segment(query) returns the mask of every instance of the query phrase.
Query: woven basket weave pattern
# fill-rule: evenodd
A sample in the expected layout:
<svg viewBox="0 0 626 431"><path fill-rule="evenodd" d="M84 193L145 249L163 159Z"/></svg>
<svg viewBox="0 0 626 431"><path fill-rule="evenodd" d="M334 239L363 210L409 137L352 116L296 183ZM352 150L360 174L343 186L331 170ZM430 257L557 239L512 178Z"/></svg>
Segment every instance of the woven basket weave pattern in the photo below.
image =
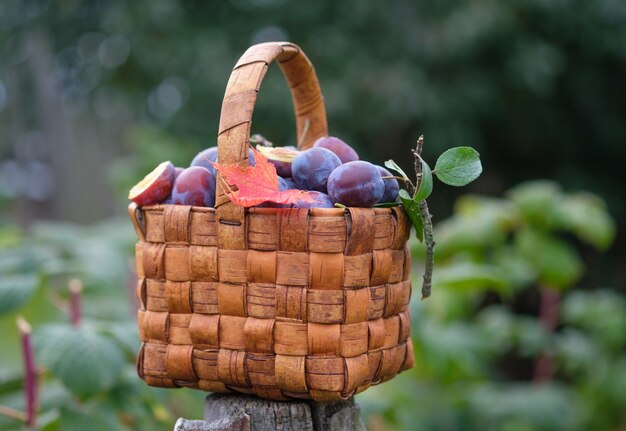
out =
<svg viewBox="0 0 626 431"><path fill-rule="evenodd" d="M410 257L406 244L411 225L402 208L320 208L306 209L244 208L233 206L218 188L217 209L172 205L158 205L139 209L132 204L129 211L139 239L136 247L137 291L141 306L138 316L142 346L138 360L138 374L150 385L164 387L191 387L214 392L236 391L273 399L310 398L320 401L344 399L413 366L408 305L412 289L409 281ZM306 79L300 80L281 64L293 93L299 130L304 126L298 115L323 116L323 123L301 147L309 147L313 138L327 133L322 99L310 63L293 44L266 44L243 55L232 75L239 75L241 66L259 70L259 54L265 67L275 58L300 61L297 71L305 70ZM227 89L220 123L219 160L243 160L246 152L224 140L243 124L249 135L249 123L239 123L252 115L228 121L234 103ZM246 75L258 89L264 70L258 76ZM248 94L247 85L240 85L242 94ZM238 82L231 76L229 90Z"/></svg>

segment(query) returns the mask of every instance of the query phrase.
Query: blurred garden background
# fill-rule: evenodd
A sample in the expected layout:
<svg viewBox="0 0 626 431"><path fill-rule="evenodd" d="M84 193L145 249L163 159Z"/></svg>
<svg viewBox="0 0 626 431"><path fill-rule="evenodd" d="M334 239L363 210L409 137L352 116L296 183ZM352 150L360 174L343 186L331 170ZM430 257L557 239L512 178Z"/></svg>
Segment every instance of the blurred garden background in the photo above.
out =
<svg viewBox="0 0 626 431"><path fill-rule="evenodd" d="M626 168L626 3L622 0L472 0L313 1L273 0L200 1L196 0L4 0L0 6L0 429L21 429L20 413L25 411L20 336L14 320L21 314L32 326L40 383L39 430L171 430L177 417L201 418L203 392L147 388L135 375L134 356L138 346L134 317L132 255L135 236L126 213L128 189L163 159L185 167L197 152L215 144L222 96L232 65L251 43L286 39L300 45L314 63L324 92L331 132L354 146L363 158L377 163L392 158L411 171L411 149L420 133L425 135L424 157L429 162L447 148L468 144L480 151L485 173L471 186L459 190L439 184L429 201L434 218L437 249L432 299L418 301L423 247L414 239L413 337L417 366L390 382L357 395L369 430L626 430ZM295 144L295 129L289 93L276 66L263 83L252 128L280 146ZM80 324L70 325L72 297L67 285L76 277L82 283Z"/></svg>

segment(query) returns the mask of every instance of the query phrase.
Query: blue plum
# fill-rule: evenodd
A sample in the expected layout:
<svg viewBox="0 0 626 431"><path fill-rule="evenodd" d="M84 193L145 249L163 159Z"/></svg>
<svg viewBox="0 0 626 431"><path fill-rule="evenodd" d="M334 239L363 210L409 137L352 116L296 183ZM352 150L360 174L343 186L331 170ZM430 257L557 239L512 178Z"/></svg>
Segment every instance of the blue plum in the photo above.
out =
<svg viewBox="0 0 626 431"><path fill-rule="evenodd" d="M338 156L342 163L346 163L352 161L359 160L359 157L355 150L347 144L342 140L336 137L329 136L320 138L315 142L313 146L317 148L325 148L331 151Z"/></svg>
<svg viewBox="0 0 626 431"><path fill-rule="evenodd" d="M203 167L207 169L215 176L215 170L209 161L216 162L218 155L218 151L217 147L210 147L198 153L191 162L190 166L198 166Z"/></svg>
<svg viewBox="0 0 626 431"><path fill-rule="evenodd" d="M328 178L332 171L341 165L341 160L332 152L324 148L311 148L301 153L294 158L292 165L293 178L299 189L317 191L327 193L327 186Z"/></svg>
<svg viewBox="0 0 626 431"><path fill-rule="evenodd" d="M394 178L383 178L385 186L385 190L379 202L383 203L388 202L395 202L397 199L399 191L399 185L398 181ZM378 169L382 177L389 177L393 176L388 170L380 166L376 166Z"/></svg>
<svg viewBox="0 0 626 431"><path fill-rule="evenodd" d="M279 185L280 190L282 191L292 189L298 189L298 187L293 179L294 178L286 178L278 177Z"/></svg>
<svg viewBox="0 0 626 431"><path fill-rule="evenodd" d="M181 205L188 205L209 207L213 207L215 202L215 191L216 187L215 176L206 168L199 166L193 166L184 170L175 180L171 197L174 204Z"/></svg>
<svg viewBox="0 0 626 431"><path fill-rule="evenodd" d="M299 201L292 207L297 208L333 208L334 204L328 195L324 193L316 191L309 191L305 193L314 198L317 202L311 202Z"/></svg>
<svg viewBox="0 0 626 431"><path fill-rule="evenodd" d="M362 161L353 161L342 165L335 169L331 174L328 180L328 188L329 194L333 202L353 207L370 207L379 201L383 195L385 190L385 185L380 173L376 166L368 162Z"/></svg>

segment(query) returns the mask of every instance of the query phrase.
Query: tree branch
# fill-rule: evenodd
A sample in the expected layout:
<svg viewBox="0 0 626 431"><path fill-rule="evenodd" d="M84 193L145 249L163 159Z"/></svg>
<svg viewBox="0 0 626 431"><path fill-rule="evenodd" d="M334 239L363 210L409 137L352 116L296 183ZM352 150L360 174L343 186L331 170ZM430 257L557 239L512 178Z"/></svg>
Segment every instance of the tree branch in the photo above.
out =
<svg viewBox="0 0 626 431"><path fill-rule="evenodd" d="M426 200L419 201L419 209L423 224L424 232L424 243L426 247L425 269L424 269L422 289L422 299L426 299L431 295L432 285L432 275L434 264L434 253L435 243L433 233L432 217L430 213ZM421 154L424 141L422 134L418 139L415 150L413 150L414 158L414 168L416 174L418 189L422 179L422 165ZM413 196L416 191L413 191Z"/></svg>

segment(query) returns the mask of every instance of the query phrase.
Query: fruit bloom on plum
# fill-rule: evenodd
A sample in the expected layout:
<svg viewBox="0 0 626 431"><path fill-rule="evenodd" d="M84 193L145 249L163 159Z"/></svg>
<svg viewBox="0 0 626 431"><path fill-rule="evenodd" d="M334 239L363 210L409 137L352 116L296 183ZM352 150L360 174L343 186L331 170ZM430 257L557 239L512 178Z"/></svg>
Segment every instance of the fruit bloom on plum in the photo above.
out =
<svg viewBox="0 0 626 431"><path fill-rule="evenodd" d="M312 145L316 148L325 148L329 150L338 156L342 163L345 163L353 161L359 160L359 157L355 150L347 144L342 140L336 137L329 136L320 138Z"/></svg>
<svg viewBox="0 0 626 431"><path fill-rule="evenodd" d="M331 198L334 203L340 203L346 206L357 207L370 207L378 202L381 198L385 190L385 186L380 173L376 166L368 162L362 161L352 161L340 166L332 172L328 180L328 191Z"/></svg>
<svg viewBox="0 0 626 431"><path fill-rule="evenodd" d="M214 175L208 169L198 166L193 166L184 170L175 180L171 198L174 204L183 205L191 205L196 206L213 207L215 202L215 194L216 184Z"/></svg>
<svg viewBox="0 0 626 431"><path fill-rule="evenodd" d="M293 178L299 189L306 190L319 191L325 193L327 192L327 184L329 176L334 169L341 165L341 160L332 152L324 148L311 148L301 153L294 158L292 165Z"/></svg>

